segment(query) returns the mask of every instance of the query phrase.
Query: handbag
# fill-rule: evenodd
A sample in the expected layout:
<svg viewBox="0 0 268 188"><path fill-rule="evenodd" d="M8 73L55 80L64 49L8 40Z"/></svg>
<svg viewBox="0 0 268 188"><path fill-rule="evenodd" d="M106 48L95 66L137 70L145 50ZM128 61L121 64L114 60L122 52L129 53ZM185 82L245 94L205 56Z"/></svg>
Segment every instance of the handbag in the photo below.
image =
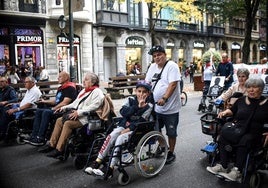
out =
<svg viewBox="0 0 268 188"><path fill-rule="evenodd" d="M239 141L246 132L246 127L242 127L237 125L236 123L232 122L229 122L225 123L223 127L221 129L221 136L226 140L231 143L235 144L239 142Z"/></svg>
<svg viewBox="0 0 268 188"><path fill-rule="evenodd" d="M77 110L78 106L84 101L86 100L91 93L91 92L78 103L77 108L66 108L64 113L62 115L62 123L63 125L66 121L70 120L70 116L68 116L72 113L73 113L74 110Z"/></svg>
<svg viewBox="0 0 268 188"><path fill-rule="evenodd" d="M246 126L240 126L235 122L226 122L221 129L221 136L227 141L233 144L237 144L243 136L244 135L246 134L249 124L250 125L252 118L254 115L258 106L257 104L254 108L254 109L250 115L247 121Z"/></svg>

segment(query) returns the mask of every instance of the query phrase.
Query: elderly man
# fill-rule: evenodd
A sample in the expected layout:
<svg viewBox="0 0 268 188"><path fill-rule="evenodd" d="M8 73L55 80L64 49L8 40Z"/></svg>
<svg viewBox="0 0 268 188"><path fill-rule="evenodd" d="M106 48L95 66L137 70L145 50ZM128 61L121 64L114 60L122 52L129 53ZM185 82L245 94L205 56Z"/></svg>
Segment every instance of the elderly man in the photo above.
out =
<svg viewBox="0 0 268 188"><path fill-rule="evenodd" d="M159 130L165 126L168 138L169 148L166 164L170 164L174 161L176 157L174 153L175 146L176 142L177 133L177 129L179 121L179 111L181 107L180 92L180 86L181 76L178 65L174 62L167 59L166 53L164 48L160 46L154 46L148 53L153 56L153 60L155 63L151 64L147 72L145 80L151 82L153 87L153 93L154 99L156 103L155 107L156 117L159 126Z"/></svg>
<svg viewBox="0 0 268 188"><path fill-rule="evenodd" d="M32 77L26 77L24 83L27 90L21 102L19 103L11 103L8 105L13 107L9 109L5 112L7 113L3 113L0 119L0 127L2 127L6 135L7 126L10 121L15 118L18 118L23 112L23 110L34 107L36 107L35 102L38 101L41 96L42 95L40 90L37 87L35 83L37 81Z"/></svg>
<svg viewBox="0 0 268 188"><path fill-rule="evenodd" d="M58 81L60 85L57 91L56 96L55 98L49 100L45 100L41 99L38 103L43 104L47 107L43 108L38 108L35 114L35 117L33 125L33 131L31 136L29 139L23 140L27 143L31 143L29 144L36 146L44 145L46 141L45 139L45 135L54 113L54 111L70 103L74 100L75 100L77 94L76 87L75 83L70 82L70 77L68 73L64 71L63 71L59 74Z"/></svg>
<svg viewBox="0 0 268 188"><path fill-rule="evenodd" d="M5 113L8 108L8 104L13 103L18 101L18 98L16 92L14 88L8 85L8 82L6 78L4 77L0 77L0 115L1 119L4 118L2 119L6 118ZM0 126L0 141L3 137L4 138L6 130L4 126Z"/></svg>
<svg viewBox="0 0 268 188"><path fill-rule="evenodd" d="M224 90L228 90L228 88L232 85L233 81L233 76L234 70L232 62L229 59L227 53L223 53L222 56L222 62L219 64L215 74L217 75L215 76L225 76L224 89Z"/></svg>

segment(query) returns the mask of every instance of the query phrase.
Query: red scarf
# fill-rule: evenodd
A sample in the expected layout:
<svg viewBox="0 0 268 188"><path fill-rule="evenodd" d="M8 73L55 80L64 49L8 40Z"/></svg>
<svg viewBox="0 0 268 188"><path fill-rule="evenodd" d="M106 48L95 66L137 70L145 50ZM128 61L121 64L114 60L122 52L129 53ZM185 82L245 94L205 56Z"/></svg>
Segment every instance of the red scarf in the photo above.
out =
<svg viewBox="0 0 268 188"><path fill-rule="evenodd" d="M206 68L210 67L211 65L209 61L207 64L206 62Z"/></svg>
<svg viewBox="0 0 268 188"><path fill-rule="evenodd" d="M98 86L91 86L93 87L86 88L84 89L84 93L81 94L77 97L80 98L83 96L87 93L94 90L94 89L100 87Z"/></svg>
<svg viewBox="0 0 268 188"><path fill-rule="evenodd" d="M65 83L58 88L58 91L62 90L68 87L72 87L76 88L76 87L75 83L71 82L67 82Z"/></svg>

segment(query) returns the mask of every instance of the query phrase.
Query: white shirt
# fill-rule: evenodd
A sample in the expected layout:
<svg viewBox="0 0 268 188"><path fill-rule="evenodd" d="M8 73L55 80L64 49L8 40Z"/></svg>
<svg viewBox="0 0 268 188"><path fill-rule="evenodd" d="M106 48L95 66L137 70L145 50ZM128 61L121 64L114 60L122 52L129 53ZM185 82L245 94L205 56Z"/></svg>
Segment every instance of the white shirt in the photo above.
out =
<svg viewBox="0 0 268 188"><path fill-rule="evenodd" d="M180 108L181 108L180 93L180 86L179 81L181 80L181 76L178 65L174 62L170 60L169 60L164 68L162 73L161 78L157 83L153 92L155 102L156 101L160 100L164 95L168 87L169 83L176 81L178 81L177 87L175 89L173 93L168 99L164 106L155 105L155 110L157 113L166 114L173 114L179 112ZM152 83L153 88L155 83L156 82L151 82L153 77L156 73L159 74L163 68L159 69L157 63L152 63L147 72L145 80L151 83Z"/></svg>
<svg viewBox="0 0 268 188"><path fill-rule="evenodd" d="M42 95L42 94L38 87L37 88L35 84L31 89L26 91L25 95L20 103L20 107L28 103L30 103L34 106L32 107L36 107L37 106L33 103L39 100Z"/></svg>

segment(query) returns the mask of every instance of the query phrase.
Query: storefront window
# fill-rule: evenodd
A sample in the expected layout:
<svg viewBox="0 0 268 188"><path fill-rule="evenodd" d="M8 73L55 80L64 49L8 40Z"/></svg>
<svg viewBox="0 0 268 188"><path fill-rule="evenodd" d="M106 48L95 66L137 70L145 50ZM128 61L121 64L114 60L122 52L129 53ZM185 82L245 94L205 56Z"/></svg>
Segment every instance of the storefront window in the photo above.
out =
<svg viewBox="0 0 268 188"><path fill-rule="evenodd" d="M127 71L126 69L127 74L135 74L133 70L135 66L135 63L137 67L138 66L140 74L141 72L142 74L141 58L140 59L141 55L141 48L127 48L126 51L126 67Z"/></svg>

